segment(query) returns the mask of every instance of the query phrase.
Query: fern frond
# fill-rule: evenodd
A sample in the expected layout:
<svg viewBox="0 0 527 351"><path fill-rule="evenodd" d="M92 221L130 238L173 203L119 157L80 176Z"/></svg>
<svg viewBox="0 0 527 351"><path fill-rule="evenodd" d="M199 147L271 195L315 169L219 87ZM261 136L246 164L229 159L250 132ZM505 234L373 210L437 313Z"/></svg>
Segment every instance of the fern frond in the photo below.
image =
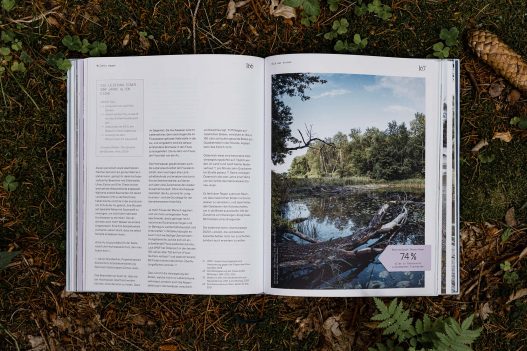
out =
<svg viewBox="0 0 527 351"><path fill-rule="evenodd" d="M381 312L370 319L380 321L377 328L383 329L383 335L395 335L398 341L401 342L406 340L416 334L413 325L413 318L409 317L410 311L405 309L402 301L398 303L397 298L393 299L387 307L380 299L374 299L378 311Z"/></svg>
<svg viewBox="0 0 527 351"><path fill-rule="evenodd" d="M434 343L438 351L471 351L470 345L478 338L481 332L481 328L473 330L469 330L473 320L473 315L471 315L460 324L452 318L450 318L444 322L443 331L439 331L435 332L436 339Z"/></svg>

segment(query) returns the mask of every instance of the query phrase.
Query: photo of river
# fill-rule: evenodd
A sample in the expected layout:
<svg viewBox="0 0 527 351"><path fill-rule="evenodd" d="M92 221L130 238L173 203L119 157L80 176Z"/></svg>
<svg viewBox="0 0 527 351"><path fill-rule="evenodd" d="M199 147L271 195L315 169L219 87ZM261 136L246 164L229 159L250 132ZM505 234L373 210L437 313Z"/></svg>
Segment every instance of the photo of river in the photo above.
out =
<svg viewBox="0 0 527 351"><path fill-rule="evenodd" d="M350 74L291 73L272 75L272 135L271 260L271 284L273 288L296 289L377 289L422 288L424 284L424 271L388 272L378 258L388 245L425 245L425 231L425 94L424 79L412 77L396 77Z"/></svg>

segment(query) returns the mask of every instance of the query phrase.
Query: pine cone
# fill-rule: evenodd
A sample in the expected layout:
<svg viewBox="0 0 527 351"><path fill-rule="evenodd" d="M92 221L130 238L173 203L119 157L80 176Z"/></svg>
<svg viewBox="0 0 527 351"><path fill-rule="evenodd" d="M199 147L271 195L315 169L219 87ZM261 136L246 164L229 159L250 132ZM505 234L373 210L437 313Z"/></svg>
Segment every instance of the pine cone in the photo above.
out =
<svg viewBox="0 0 527 351"><path fill-rule="evenodd" d="M519 89L527 92L527 62L518 54L499 39L496 35L484 30L473 30L469 35L468 39L469 45L474 51L484 62L488 64L498 73L508 80Z"/></svg>

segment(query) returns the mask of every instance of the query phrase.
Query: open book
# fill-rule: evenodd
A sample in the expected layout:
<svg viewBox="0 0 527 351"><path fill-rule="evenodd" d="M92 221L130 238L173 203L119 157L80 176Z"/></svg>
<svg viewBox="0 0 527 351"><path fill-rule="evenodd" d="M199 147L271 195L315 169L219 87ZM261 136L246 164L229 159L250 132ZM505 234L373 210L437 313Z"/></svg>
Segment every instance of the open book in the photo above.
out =
<svg viewBox="0 0 527 351"><path fill-rule="evenodd" d="M186 294L249 294L258 293L304 296L371 296L456 294L459 290L458 159L459 104L459 61L316 54L294 54L263 58L244 56L210 55L98 58L75 60L68 76L68 155L67 290L75 291L171 293Z"/></svg>

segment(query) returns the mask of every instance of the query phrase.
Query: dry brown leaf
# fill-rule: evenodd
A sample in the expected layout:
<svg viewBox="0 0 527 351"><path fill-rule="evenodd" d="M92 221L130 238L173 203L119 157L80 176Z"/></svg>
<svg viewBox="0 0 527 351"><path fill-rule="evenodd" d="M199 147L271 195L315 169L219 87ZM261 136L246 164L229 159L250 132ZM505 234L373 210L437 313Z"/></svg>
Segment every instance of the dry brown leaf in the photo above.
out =
<svg viewBox="0 0 527 351"><path fill-rule="evenodd" d="M122 41L122 46L124 47L128 45L129 43L130 36L128 32L124 37Z"/></svg>
<svg viewBox="0 0 527 351"><path fill-rule="evenodd" d="M349 345L353 344L353 341L355 337L355 333L348 331L346 327L347 323L344 319L342 313L341 315L329 317L323 324L323 332L325 340L325 345L323 345L327 347L321 350L344 351L349 350Z"/></svg>
<svg viewBox="0 0 527 351"><path fill-rule="evenodd" d="M501 95L505 87L505 85L502 80L500 80L495 82L494 82L490 85L489 90L489 95L494 98L495 98Z"/></svg>
<svg viewBox="0 0 527 351"><path fill-rule="evenodd" d="M299 340L303 340L309 333L313 331L313 319L311 315L305 318L298 317L296 320L297 325L298 325L296 330L294 331L293 336L294 338L298 338Z"/></svg>
<svg viewBox="0 0 527 351"><path fill-rule="evenodd" d="M46 351L47 347L44 338L40 336L36 336L28 335L28 340L31 346L31 347L30 351Z"/></svg>
<svg viewBox="0 0 527 351"><path fill-rule="evenodd" d="M508 301L507 300L507 304L511 302L521 298L525 296L527 296L527 288L523 288L511 294Z"/></svg>
<svg viewBox="0 0 527 351"><path fill-rule="evenodd" d="M236 6L235 1L231 0L230 0L227 6L227 14L226 18L231 20L233 19L236 12Z"/></svg>
<svg viewBox="0 0 527 351"><path fill-rule="evenodd" d="M527 247L525 247L520 254L518 258L518 260L520 260L524 257L527 256Z"/></svg>
<svg viewBox="0 0 527 351"><path fill-rule="evenodd" d="M487 140L486 139L482 139L470 150L473 152L477 152L484 147L489 145Z"/></svg>
<svg viewBox="0 0 527 351"><path fill-rule="evenodd" d="M56 49L57 49L57 47L53 45L44 45L41 50L41 52L45 52L52 51Z"/></svg>
<svg viewBox="0 0 527 351"><path fill-rule="evenodd" d="M160 345L159 347L159 351L177 351L178 349L176 345L168 344L166 345Z"/></svg>
<svg viewBox="0 0 527 351"><path fill-rule="evenodd" d="M514 207L512 207L506 212L505 217L505 221L508 226L513 227L517 225L518 224L516 219L515 218L515 211Z"/></svg>
<svg viewBox="0 0 527 351"><path fill-rule="evenodd" d="M56 317L52 318L52 325L60 329L58 330L64 331L71 328L72 325L71 324L69 320L65 318L54 316Z"/></svg>
<svg viewBox="0 0 527 351"><path fill-rule="evenodd" d="M59 23L56 18L52 16L48 16L47 18L46 16L46 20L48 24L57 28L59 28L61 27Z"/></svg>
<svg viewBox="0 0 527 351"><path fill-rule="evenodd" d="M485 222L487 236L488 235L492 237L498 236L500 234L500 230L494 225L487 222Z"/></svg>
<svg viewBox="0 0 527 351"><path fill-rule="evenodd" d="M285 18L288 19L296 17L296 13L295 9L289 6L285 5L282 4L282 1L278 0L271 0L270 10L270 14L276 17L280 16Z"/></svg>
<svg viewBox="0 0 527 351"><path fill-rule="evenodd" d="M516 89L512 89L507 97L507 101L511 103L515 103L520 100L521 94L518 89Z"/></svg>
<svg viewBox="0 0 527 351"><path fill-rule="evenodd" d="M141 48L147 52L150 47L150 43L149 39L141 35L139 35L139 39Z"/></svg>
<svg viewBox="0 0 527 351"><path fill-rule="evenodd" d="M480 317L483 319L481 320L486 320L493 311L492 310L490 307L490 306L489 302L487 302L481 306L480 311Z"/></svg>
<svg viewBox="0 0 527 351"><path fill-rule="evenodd" d="M506 132L495 132L495 133L492 139L499 139L503 141L508 143L509 142L512 140L512 136L510 132L508 131Z"/></svg>
<svg viewBox="0 0 527 351"><path fill-rule="evenodd" d="M251 1L249 0L245 0L237 2L233 1L235 0L230 0L227 6L227 14L226 18L231 20L233 19L235 14L236 14L236 9L245 5Z"/></svg>

